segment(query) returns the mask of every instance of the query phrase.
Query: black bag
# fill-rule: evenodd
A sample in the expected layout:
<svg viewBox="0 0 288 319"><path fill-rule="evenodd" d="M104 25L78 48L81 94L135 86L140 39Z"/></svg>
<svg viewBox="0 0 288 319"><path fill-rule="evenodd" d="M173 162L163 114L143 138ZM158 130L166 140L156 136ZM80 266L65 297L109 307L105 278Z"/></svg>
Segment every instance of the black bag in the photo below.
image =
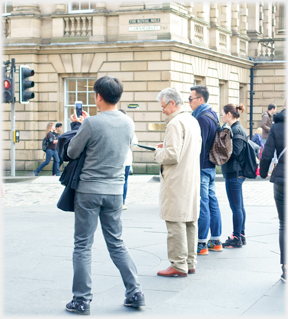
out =
<svg viewBox="0 0 288 319"><path fill-rule="evenodd" d="M243 175L244 177L252 179L255 179L257 175L256 176L256 171L258 166L256 160L256 156L255 151L253 146L254 143L246 137L247 138L239 134L237 134L233 136L233 140L238 138L243 140L246 142L245 159L245 160L242 166L239 162L242 169Z"/></svg>
<svg viewBox="0 0 288 319"><path fill-rule="evenodd" d="M224 124L221 128L219 121L216 121L216 120L212 115L208 113L204 113L203 115L205 115L212 119L216 124L218 128L217 129L213 143L210 149L209 148L206 143L206 148L209 152L209 161L210 161L216 165L220 166L224 164L230 159L233 149L232 137L233 135L231 128L226 124Z"/></svg>
<svg viewBox="0 0 288 319"><path fill-rule="evenodd" d="M48 141L47 137L44 137L42 141L42 149L45 153L46 152L48 145L49 141Z"/></svg>

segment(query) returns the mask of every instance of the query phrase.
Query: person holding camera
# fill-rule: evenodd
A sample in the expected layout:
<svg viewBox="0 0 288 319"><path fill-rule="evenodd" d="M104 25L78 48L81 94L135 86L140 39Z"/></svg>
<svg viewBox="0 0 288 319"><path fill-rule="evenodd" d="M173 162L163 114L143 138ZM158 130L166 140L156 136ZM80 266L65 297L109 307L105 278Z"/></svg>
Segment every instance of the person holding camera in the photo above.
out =
<svg viewBox="0 0 288 319"><path fill-rule="evenodd" d="M74 206L75 213L74 236L73 268L74 272L72 292L73 292L73 300L66 305L66 310L74 313L86 315L90 314L90 303L93 297L92 293L91 268L91 252L94 236L98 223L98 218L100 219L103 235L112 260L120 272L126 289L124 305L137 308L146 304L138 279L137 270L129 251L122 239L122 223L121 219L122 209L125 160L134 134L134 123L130 118L117 110L117 104L121 97L123 90L123 83L115 77L105 76L98 79L94 84L95 100L100 113L90 117L86 112L82 111L83 116L77 117L76 112L70 117L71 121L82 123L77 133L70 141L67 152L68 156L72 159L78 159L85 148L86 155L80 175L79 183L75 193Z"/></svg>

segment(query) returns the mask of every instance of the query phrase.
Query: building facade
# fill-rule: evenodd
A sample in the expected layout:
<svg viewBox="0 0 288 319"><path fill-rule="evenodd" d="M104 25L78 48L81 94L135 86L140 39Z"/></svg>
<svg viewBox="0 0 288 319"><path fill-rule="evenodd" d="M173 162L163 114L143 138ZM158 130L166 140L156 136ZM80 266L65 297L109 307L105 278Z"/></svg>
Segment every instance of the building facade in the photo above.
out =
<svg viewBox="0 0 288 319"><path fill-rule="evenodd" d="M209 103L218 114L226 103L244 104L247 110L240 120L249 133L253 121L253 130L260 126L262 113L267 110L268 103L275 103L280 111L283 107L285 98L286 55L285 4L256 2L226 3L131 2L101 3L95 1L82 3L40 4L23 4L5 3L2 18L3 60L16 60L16 82L20 65L27 65L36 72L33 77L35 98L28 104L20 104L16 84L15 129L20 131L20 143L16 143L16 172L26 174L31 173L44 160L41 145L47 122L62 122L65 131L70 129L69 116L73 111L75 100L81 100L85 109L92 115L97 114L93 90L94 81L105 74L120 78L124 85L124 92L119 104L135 122L136 134L140 144L155 145L163 140L165 128L160 105L156 99L160 90L167 87L174 87L180 90L187 108L190 87L195 84L207 85L210 92ZM2 104L2 158L4 171L9 175L11 154L11 119L10 104ZM154 161L152 152L134 148L134 172L157 174L159 167ZM129 108L128 104L138 104L140 108ZM251 79L253 79L253 92L250 92ZM51 167L47 165L46 170L51 172Z"/></svg>

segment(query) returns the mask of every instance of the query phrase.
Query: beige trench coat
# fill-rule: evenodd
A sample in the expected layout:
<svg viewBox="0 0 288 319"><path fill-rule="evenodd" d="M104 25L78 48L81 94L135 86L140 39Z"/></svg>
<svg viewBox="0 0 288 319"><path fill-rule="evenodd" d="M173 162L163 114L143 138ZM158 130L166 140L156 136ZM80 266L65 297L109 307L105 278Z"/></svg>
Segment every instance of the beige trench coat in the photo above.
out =
<svg viewBox="0 0 288 319"><path fill-rule="evenodd" d="M201 134L200 127L197 120L186 110L180 109L167 117L166 122L167 123L163 144L163 148L157 148L155 152L155 159L161 166L162 173L160 173L160 217L165 220L175 222L182 222L197 221L199 216L200 204L200 170Z"/></svg>

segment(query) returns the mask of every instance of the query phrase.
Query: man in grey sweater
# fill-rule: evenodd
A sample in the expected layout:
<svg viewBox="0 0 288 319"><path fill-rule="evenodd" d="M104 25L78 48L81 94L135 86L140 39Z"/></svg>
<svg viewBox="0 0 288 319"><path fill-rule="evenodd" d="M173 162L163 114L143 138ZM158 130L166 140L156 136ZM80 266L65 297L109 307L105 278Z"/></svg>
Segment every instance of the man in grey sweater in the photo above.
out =
<svg viewBox="0 0 288 319"><path fill-rule="evenodd" d="M124 305L134 307L145 306L145 300L138 279L137 270L130 254L122 239L122 224L121 220L124 177L124 164L134 133L134 124L132 120L117 110L117 104L121 97L124 88L121 81L110 76L104 76L95 82L94 87L96 104L101 113L90 117L84 110L81 117L77 119L76 112L70 117L71 121L82 123L76 135L70 142L67 153L70 158L77 159L86 147L86 158L80 175L80 179L75 196L75 219L73 265L74 273L72 292L73 292L73 300L66 305L66 310L80 314L90 314L90 304L93 296L91 292L92 283L91 278L91 250L95 231L97 227L99 216L103 233L111 258L121 274L126 289Z"/></svg>

